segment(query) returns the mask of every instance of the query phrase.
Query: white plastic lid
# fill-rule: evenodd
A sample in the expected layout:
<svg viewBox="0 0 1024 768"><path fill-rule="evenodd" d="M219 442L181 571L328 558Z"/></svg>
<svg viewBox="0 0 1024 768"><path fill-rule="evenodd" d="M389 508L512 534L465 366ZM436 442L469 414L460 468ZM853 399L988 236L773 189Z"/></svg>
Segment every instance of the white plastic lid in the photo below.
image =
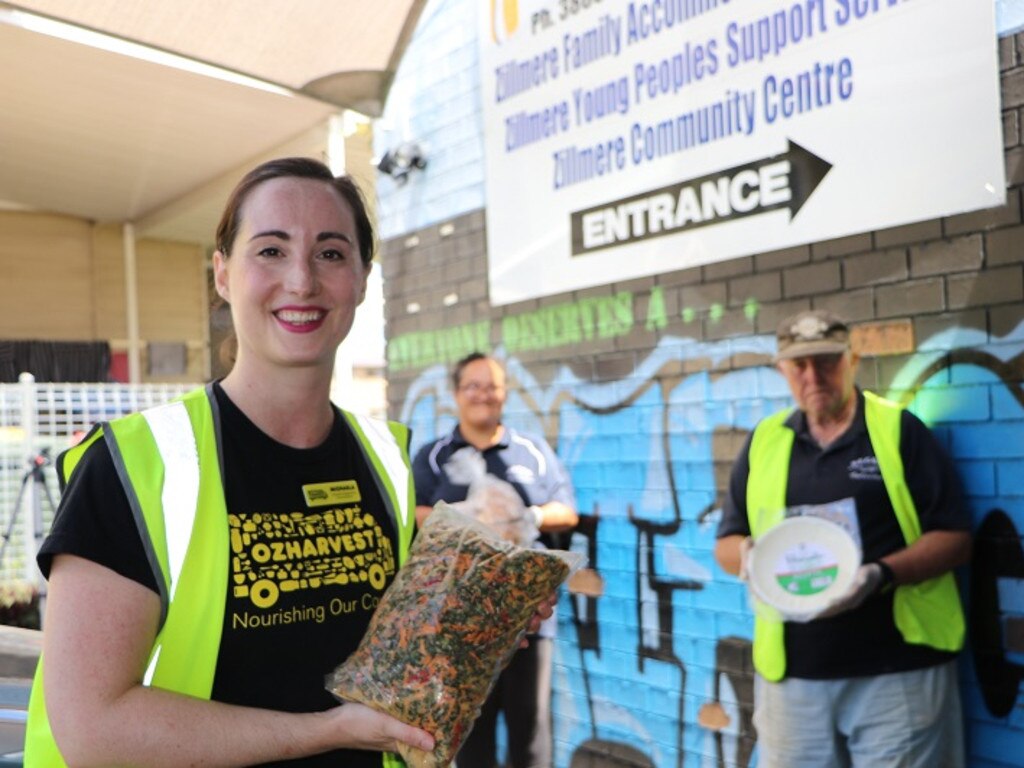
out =
<svg viewBox="0 0 1024 768"><path fill-rule="evenodd" d="M841 525L816 516L790 517L770 529L757 540L750 554L749 577L751 588L758 599L779 611L783 619L804 620L812 617L848 589L861 562L861 552L854 539Z"/></svg>

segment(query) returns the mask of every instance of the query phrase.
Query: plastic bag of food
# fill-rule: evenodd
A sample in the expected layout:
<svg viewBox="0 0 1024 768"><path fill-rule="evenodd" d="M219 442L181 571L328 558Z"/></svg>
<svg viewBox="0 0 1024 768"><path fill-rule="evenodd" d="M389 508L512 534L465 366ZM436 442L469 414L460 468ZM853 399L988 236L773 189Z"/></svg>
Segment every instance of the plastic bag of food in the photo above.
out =
<svg viewBox="0 0 1024 768"><path fill-rule="evenodd" d="M489 474L485 474L471 483L466 501L461 503L459 511L473 516L496 532L502 539L524 546L528 545L538 538L539 532L532 515L513 486L508 482Z"/></svg>
<svg viewBox="0 0 1024 768"><path fill-rule="evenodd" d="M445 471L452 483L468 486L466 500L450 504L453 508L486 524L506 540L522 545L528 545L538 538L539 532L534 520L522 498L511 483L488 473L485 461L479 451L470 445L455 451L445 463Z"/></svg>
<svg viewBox="0 0 1024 768"><path fill-rule="evenodd" d="M585 559L581 553L525 548L501 539L492 529L440 502L436 505L412 545L407 561L386 591L357 650L328 677L327 687L339 700L359 702L433 734L436 748L430 753L404 746L399 752L410 768L447 768L469 732L497 678L518 647L536 610Z"/></svg>
<svg viewBox="0 0 1024 768"><path fill-rule="evenodd" d="M485 458L474 446L467 445L454 451L444 464L444 471L451 483L457 485L469 486L474 480L486 474L487 470Z"/></svg>

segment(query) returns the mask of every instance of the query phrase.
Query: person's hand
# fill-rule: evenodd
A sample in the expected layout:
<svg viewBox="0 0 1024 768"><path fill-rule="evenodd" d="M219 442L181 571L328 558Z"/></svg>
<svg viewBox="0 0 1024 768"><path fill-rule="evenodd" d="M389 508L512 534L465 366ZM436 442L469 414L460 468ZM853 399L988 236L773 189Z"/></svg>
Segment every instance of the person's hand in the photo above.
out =
<svg viewBox="0 0 1024 768"><path fill-rule="evenodd" d="M882 567L876 561L859 566L852 582L845 593L833 599L821 612L814 616L815 619L831 617L857 608L869 597L878 591L882 585L884 574Z"/></svg>
<svg viewBox="0 0 1024 768"><path fill-rule="evenodd" d="M339 706L328 710L322 714L332 720L332 730L338 734L337 747L342 748L389 752L397 752L399 742L427 752L434 750L435 739L427 732L359 703L346 702Z"/></svg>
<svg viewBox="0 0 1024 768"><path fill-rule="evenodd" d="M540 603L534 613L529 622L527 629L527 634L533 634L538 631L542 622L553 614L558 598L557 591L551 595ZM520 643L521 648L527 647L528 642L525 636Z"/></svg>

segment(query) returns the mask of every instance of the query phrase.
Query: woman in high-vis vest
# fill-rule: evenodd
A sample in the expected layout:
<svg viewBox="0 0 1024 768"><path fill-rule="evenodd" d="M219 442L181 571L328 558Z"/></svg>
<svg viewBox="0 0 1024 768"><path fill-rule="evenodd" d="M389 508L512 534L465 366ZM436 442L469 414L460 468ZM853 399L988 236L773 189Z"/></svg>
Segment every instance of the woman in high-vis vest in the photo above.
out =
<svg viewBox="0 0 1024 768"><path fill-rule="evenodd" d="M414 530L414 503L404 427L343 412L328 400L336 350L349 332L371 268L374 235L360 194L349 178L336 178L318 161L294 158L268 162L249 173L232 193L218 230L213 265L217 292L231 307L238 349L227 377L168 405L101 425L61 459L66 488L54 527L39 556L49 583L42 658L31 696L25 766L227 766L258 765L375 767L402 765L392 753L401 742L430 750L433 735L357 704L339 704L325 689L325 676L355 648L382 593L407 555Z"/></svg>
<svg viewBox="0 0 1024 768"><path fill-rule="evenodd" d="M714 554L725 571L744 574L751 546L756 553L759 537L790 513L845 509L858 528L864 559L849 589L808 622L785 621L760 610L754 619L753 660L756 672L754 717L761 768L812 768L843 765L859 768L958 768L964 764L964 746L955 657L964 642L965 622L952 570L969 559L971 521L950 462L929 429L913 414L854 385L858 358L851 349L847 324L829 311L812 309L785 320L779 325L777 362L798 407L761 419L734 464Z"/></svg>

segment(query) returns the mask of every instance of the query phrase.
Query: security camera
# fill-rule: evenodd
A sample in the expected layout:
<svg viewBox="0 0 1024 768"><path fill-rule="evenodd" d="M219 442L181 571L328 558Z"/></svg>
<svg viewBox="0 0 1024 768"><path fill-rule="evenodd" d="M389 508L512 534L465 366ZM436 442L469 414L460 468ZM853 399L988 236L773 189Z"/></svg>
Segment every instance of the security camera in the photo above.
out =
<svg viewBox="0 0 1024 768"><path fill-rule="evenodd" d="M422 170L427 167L427 159L421 146L414 142L406 142L393 149L386 151L376 164L377 170L393 178L397 183L402 184L406 182L411 171L415 169Z"/></svg>

